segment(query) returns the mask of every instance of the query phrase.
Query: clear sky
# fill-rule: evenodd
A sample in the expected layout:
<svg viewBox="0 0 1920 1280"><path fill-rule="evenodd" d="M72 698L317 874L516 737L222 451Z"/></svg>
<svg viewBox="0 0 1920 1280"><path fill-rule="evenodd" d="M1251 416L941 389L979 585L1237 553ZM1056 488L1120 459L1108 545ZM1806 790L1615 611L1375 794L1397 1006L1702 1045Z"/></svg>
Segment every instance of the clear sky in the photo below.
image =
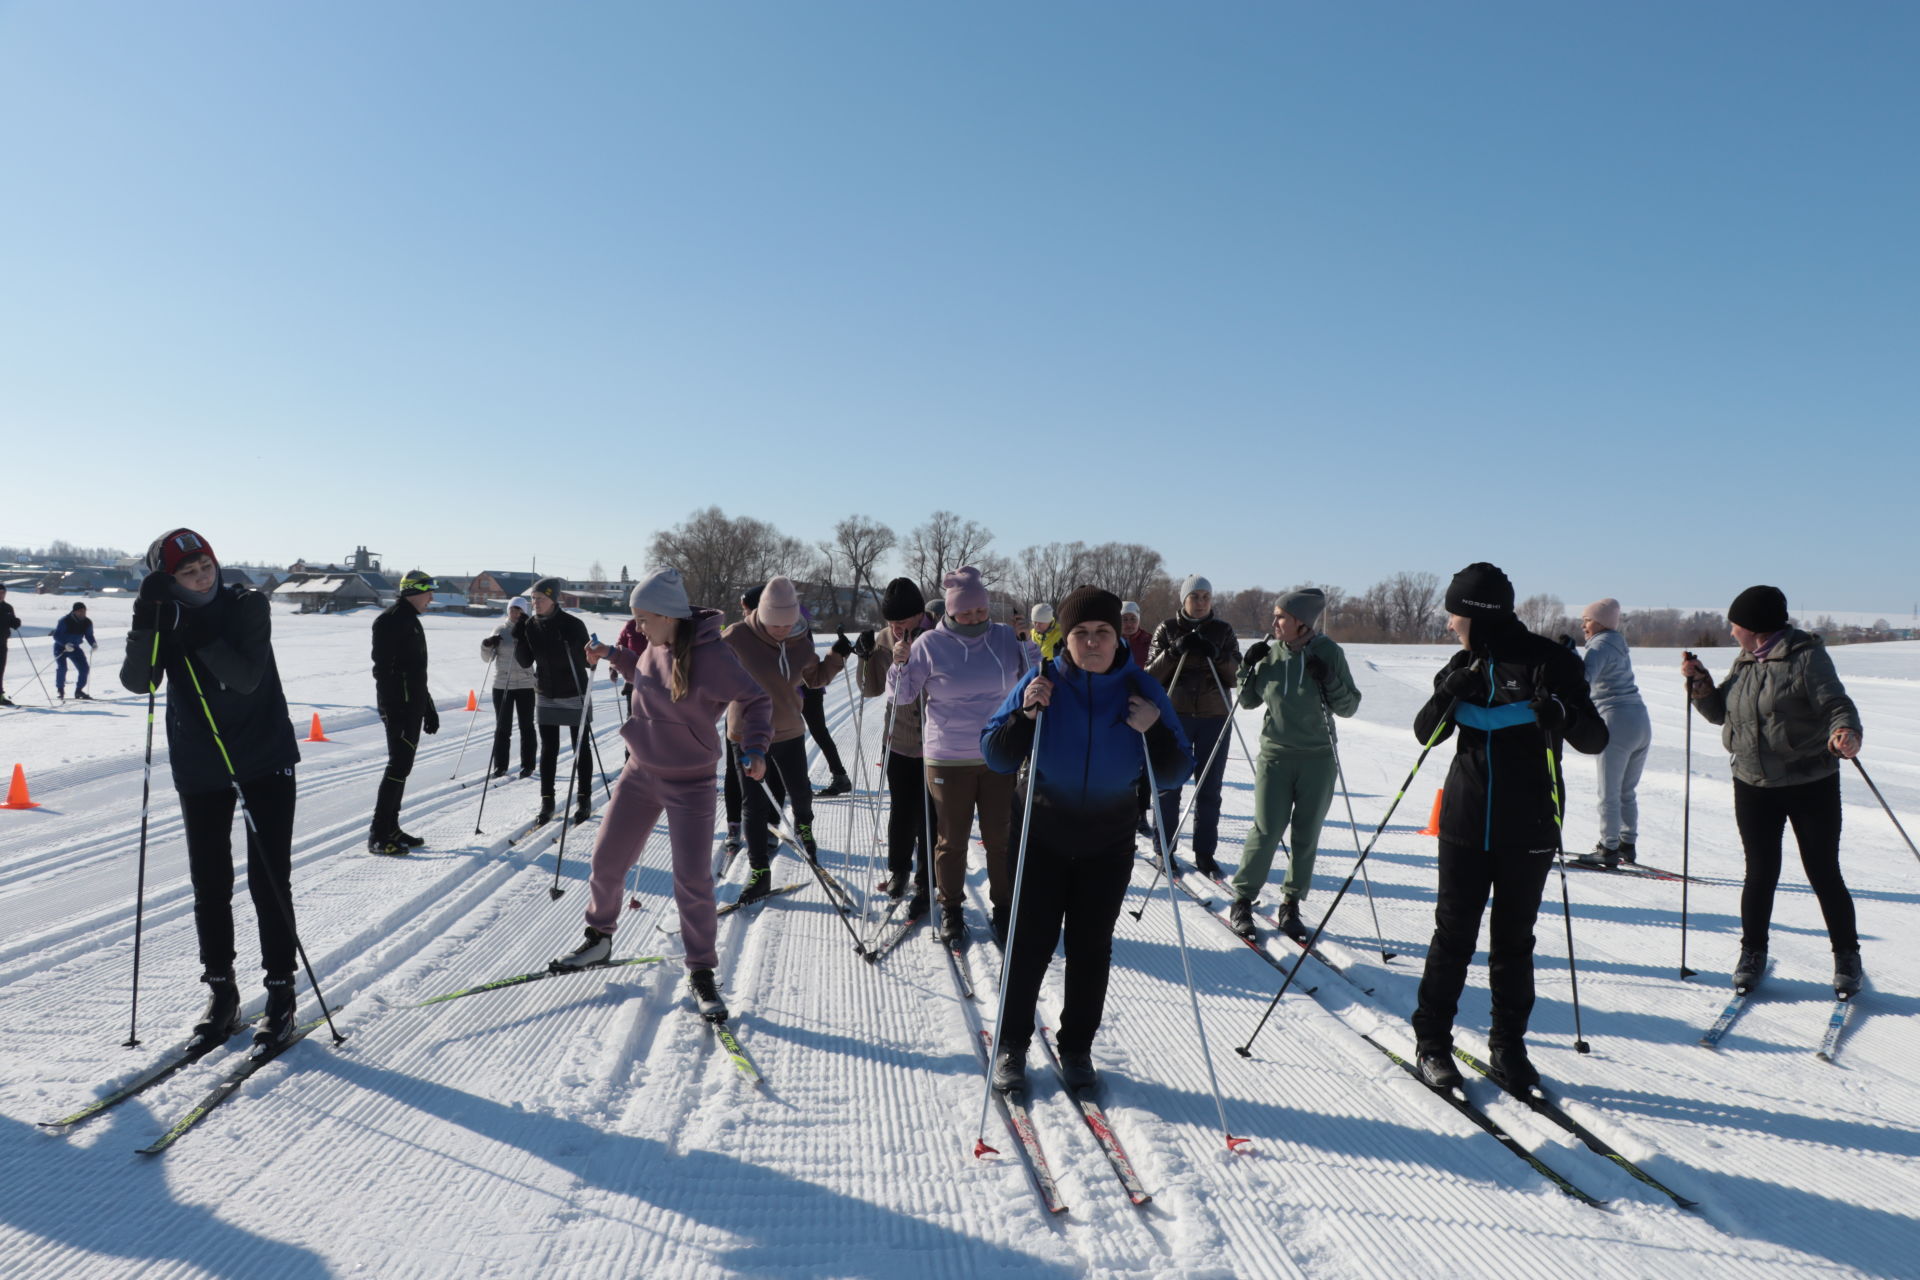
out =
<svg viewBox="0 0 1920 1280"><path fill-rule="evenodd" d="M1908 612L1920 590L1912 532L1920 374L1920 11L1913 3L675 3L0 3L0 542L140 546L174 522L195 525L231 560L336 559L365 542L397 569L641 567L651 533L712 502L812 540L855 511L905 530L944 506L989 524L1003 553L1053 539L1144 541L1221 587L1326 580L1357 590L1390 573L1497 561L1522 593L1717 605L1754 580L1781 584L1797 607Z"/></svg>

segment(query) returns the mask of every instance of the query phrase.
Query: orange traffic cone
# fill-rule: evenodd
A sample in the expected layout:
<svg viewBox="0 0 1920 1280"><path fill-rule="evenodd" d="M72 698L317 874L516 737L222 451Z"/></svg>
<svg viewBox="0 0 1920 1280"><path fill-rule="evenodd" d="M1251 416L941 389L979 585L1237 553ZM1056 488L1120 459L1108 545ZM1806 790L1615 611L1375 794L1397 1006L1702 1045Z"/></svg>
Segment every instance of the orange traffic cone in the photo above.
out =
<svg viewBox="0 0 1920 1280"><path fill-rule="evenodd" d="M0 809L23 810L39 807L38 803L31 801L22 764L15 763L5 805L0 805Z"/></svg>
<svg viewBox="0 0 1920 1280"><path fill-rule="evenodd" d="M470 689L465 709L470 712L477 711L478 707L475 691Z"/></svg>
<svg viewBox="0 0 1920 1280"><path fill-rule="evenodd" d="M304 741L311 742L327 742L332 741L324 735L320 715L316 711L312 716L309 736Z"/></svg>
<svg viewBox="0 0 1920 1280"><path fill-rule="evenodd" d="M1440 832L1440 822L1444 789L1437 791L1427 826L1416 833L1423 836L1438 836Z"/></svg>

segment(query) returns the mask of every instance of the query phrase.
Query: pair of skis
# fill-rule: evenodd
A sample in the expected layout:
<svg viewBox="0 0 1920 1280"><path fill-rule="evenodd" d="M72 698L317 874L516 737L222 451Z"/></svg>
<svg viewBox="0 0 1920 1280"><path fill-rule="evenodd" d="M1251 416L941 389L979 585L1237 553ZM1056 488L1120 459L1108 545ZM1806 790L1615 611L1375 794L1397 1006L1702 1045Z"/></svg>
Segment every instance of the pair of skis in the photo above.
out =
<svg viewBox="0 0 1920 1280"><path fill-rule="evenodd" d="M1829 1063L1835 1062L1841 1039L1852 1016L1855 1000L1851 997L1835 995L1814 1056ZM1701 1047L1717 1048L1735 1023L1750 1005L1758 987L1757 981L1755 987L1744 990L1736 990L1699 1040ZM1763 982L1773 967L1770 956L1759 979Z"/></svg>

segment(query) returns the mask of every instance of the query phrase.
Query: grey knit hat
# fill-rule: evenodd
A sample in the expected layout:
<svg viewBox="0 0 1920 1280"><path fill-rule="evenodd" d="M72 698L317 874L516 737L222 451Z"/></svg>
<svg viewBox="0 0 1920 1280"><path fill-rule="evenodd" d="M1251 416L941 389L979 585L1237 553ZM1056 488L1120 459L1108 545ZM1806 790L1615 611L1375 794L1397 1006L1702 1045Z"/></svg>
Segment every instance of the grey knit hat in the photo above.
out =
<svg viewBox="0 0 1920 1280"><path fill-rule="evenodd" d="M680 574L672 568L657 568L648 571L639 579L630 593L629 607L683 620L691 616L692 608Z"/></svg>
<svg viewBox="0 0 1920 1280"><path fill-rule="evenodd" d="M1327 604L1325 593L1319 588L1309 587L1294 590L1283 594L1276 602L1276 607L1308 627L1316 626Z"/></svg>
<svg viewBox="0 0 1920 1280"><path fill-rule="evenodd" d="M1203 576L1196 574L1185 577L1180 588L1180 599L1183 601L1193 593L1203 591L1211 594L1213 590L1210 580Z"/></svg>

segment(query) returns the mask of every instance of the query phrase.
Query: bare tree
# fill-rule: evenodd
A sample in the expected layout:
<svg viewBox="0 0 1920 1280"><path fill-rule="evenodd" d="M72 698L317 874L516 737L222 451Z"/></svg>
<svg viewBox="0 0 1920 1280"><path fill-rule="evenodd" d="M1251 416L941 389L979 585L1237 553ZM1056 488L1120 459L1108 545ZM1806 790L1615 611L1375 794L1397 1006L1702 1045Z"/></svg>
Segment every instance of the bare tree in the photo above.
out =
<svg viewBox="0 0 1920 1280"><path fill-rule="evenodd" d="M970 519L964 519L951 511L936 510L927 522L911 531L903 548L909 574L917 580L923 592L930 598L941 591L941 579L946 572L970 564L979 569L985 584L992 585L1007 576L1009 567L1005 558L987 551L994 538L991 530Z"/></svg>
<svg viewBox="0 0 1920 1280"><path fill-rule="evenodd" d="M862 612L862 603L868 594L875 594L874 569L880 559L896 545L897 539L890 527L863 515L853 515L835 524L833 541L822 544L822 552L831 560L836 557L845 566L852 592L854 614L857 619Z"/></svg>
<svg viewBox="0 0 1920 1280"><path fill-rule="evenodd" d="M807 549L800 540L780 534L771 524L749 517L730 518L716 505L691 514L682 524L655 534L648 548L652 563L680 571L692 602L727 609L746 585L763 581L777 573L795 574L807 567Z"/></svg>
<svg viewBox="0 0 1920 1280"><path fill-rule="evenodd" d="M589 580L595 583L605 582L605 571L601 562L596 559L589 565L588 574Z"/></svg>
<svg viewBox="0 0 1920 1280"><path fill-rule="evenodd" d="M1090 584L1108 590L1126 600L1139 601L1156 577L1166 577L1163 558L1156 550L1138 543L1107 542L1087 549L1081 568L1080 582L1073 585Z"/></svg>
<svg viewBox="0 0 1920 1280"><path fill-rule="evenodd" d="M1516 612L1519 619L1528 629L1537 633L1544 634L1558 630L1565 611L1563 600L1554 595L1542 593L1529 596L1518 605Z"/></svg>
<svg viewBox="0 0 1920 1280"><path fill-rule="evenodd" d="M1385 582L1390 610L1390 630L1395 637L1404 641L1418 643L1434 638L1439 629L1436 611L1441 602L1440 579L1431 572L1400 572Z"/></svg>
<svg viewBox="0 0 1920 1280"><path fill-rule="evenodd" d="M1057 604L1065 595L1086 582L1089 550L1084 542L1062 543L1057 541L1041 546L1029 546L1020 553L1019 564L1013 576L1014 590L1030 604L1038 603Z"/></svg>

